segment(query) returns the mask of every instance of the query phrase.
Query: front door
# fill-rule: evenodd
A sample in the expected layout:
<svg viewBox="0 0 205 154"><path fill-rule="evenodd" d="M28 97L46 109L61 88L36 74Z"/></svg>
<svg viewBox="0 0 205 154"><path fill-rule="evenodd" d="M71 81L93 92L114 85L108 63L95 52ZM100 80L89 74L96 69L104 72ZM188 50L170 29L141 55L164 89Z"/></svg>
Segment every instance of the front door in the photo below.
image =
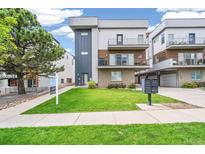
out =
<svg viewBox="0 0 205 154"><path fill-rule="evenodd" d="M83 73L82 76L83 81L83 85L86 85L88 81L88 74L87 73Z"/></svg>
<svg viewBox="0 0 205 154"><path fill-rule="evenodd" d="M189 44L195 44L195 33L189 33Z"/></svg>

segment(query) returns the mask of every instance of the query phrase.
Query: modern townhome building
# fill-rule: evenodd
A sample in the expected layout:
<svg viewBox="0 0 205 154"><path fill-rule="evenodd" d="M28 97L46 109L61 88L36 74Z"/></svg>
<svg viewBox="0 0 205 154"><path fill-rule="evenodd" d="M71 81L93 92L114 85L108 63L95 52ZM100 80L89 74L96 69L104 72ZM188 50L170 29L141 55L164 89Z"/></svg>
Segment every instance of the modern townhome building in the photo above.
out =
<svg viewBox="0 0 205 154"><path fill-rule="evenodd" d="M67 52L66 51L63 57L63 58L56 62L57 67L64 66L64 71L58 73L59 81L59 87L68 85L73 84L74 84L75 60L73 55ZM15 75L8 75L3 72L1 73L0 74L0 95L3 95L11 93L17 92L17 79ZM36 91L36 87L38 91L48 90L47 89L49 88L50 84L50 79L47 77L39 76L35 79L29 78L29 75L26 80L24 82L27 93L28 92Z"/></svg>
<svg viewBox="0 0 205 154"><path fill-rule="evenodd" d="M160 86L173 87L181 87L183 83L187 82L196 81L205 81L205 19L165 19L150 33L149 38L150 43L149 50L150 56L152 60L151 61L153 64L151 69L145 70L137 73L137 78L144 78L146 74L150 78L158 78Z"/></svg>
<svg viewBox="0 0 205 154"><path fill-rule="evenodd" d="M117 83L122 83L128 85L135 82L135 72L140 70L150 68L146 60L146 50L149 46L146 37L146 31L148 27L148 20L103 20L96 17L71 17L69 20L69 26L74 30L75 34L75 59L76 57L75 81L76 85L85 85L89 80L93 80L97 83L99 87L106 87L110 84Z"/></svg>

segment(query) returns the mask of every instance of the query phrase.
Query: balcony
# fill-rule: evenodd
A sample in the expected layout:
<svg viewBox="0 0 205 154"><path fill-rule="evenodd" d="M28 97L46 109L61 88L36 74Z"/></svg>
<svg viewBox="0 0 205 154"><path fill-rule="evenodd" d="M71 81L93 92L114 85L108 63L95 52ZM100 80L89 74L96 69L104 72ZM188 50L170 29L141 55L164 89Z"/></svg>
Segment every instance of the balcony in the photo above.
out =
<svg viewBox="0 0 205 154"><path fill-rule="evenodd" d="M108 40L108 50L126 50L124 49L129 50L144 50L149 47L148 40L143 38L123 38L123 41L121 42L117 42L117 38L112 38Z"/></svg>
<svg viewBox="0 0 205 154"><path fill-rule="evenodd" d="M177 59L171 58L166 60L165 60L153 65L152 71L153 70L159 70L173 68L198 68L205 67L205 59L198 61L190 60L178 61Z"/></svg>
<svg viewBox="0 0 205 154"><path fill-rule="evenodd" d="M140 69L145 69L149 68L149 66L146 60L142 59L136 59L134 63L132 64L128 64L128 63L124 61L123 63L123 61L114 63L115 64L109 64L108 60L103 59L99 59L98 62L98 67L99 69L114 68L125 68Z"/></svg>
<svg viewBox="0 0 205 154"><path fill-rule="evenodd" d="M168 40L166 45L167 49L201 49L205 48L205 38L202 38L198 37L196 38L195 38L191 40L187 38L174 38L170 40Z"/></svg>

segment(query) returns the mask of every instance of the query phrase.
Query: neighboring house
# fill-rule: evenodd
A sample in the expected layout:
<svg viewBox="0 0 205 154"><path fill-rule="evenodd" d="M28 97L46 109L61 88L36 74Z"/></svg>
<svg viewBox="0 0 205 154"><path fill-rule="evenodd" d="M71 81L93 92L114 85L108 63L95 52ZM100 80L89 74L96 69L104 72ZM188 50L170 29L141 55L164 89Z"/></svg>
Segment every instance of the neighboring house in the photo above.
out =
<svg viewBox="0 0 205 154"><path fill-rule="evenodd" d="M128 85L135 82L135 72L140 70L149 68L146 59L146 50L148 47L148 43L146 37L146 31L148 27L148 20L102 20L95 17L71 17L69 20L70 27L74 30L75 34L75 57L76 61L75 68L75 85L85 85L89 80L93 80L97 83L99 87L106 87L110 84L115 83L122 83Z"/></svg>
<svg viewBox="0 0 205 154"><path fill-rule="evenodd" d="M75 61L74 56L67 52L66 51L62 59L56 62L58 67L63 66L64 66L64 71L58 73L59 81L59 87L71 84L74 84ZM9 94L7 93L17 92L17 80L15 75L6 75L5 73L1 73L0 76L0 95ZM32 79L27 79L24 81L25 87L27 92L35 91L37 86L38 91L40 91L45 90L49 88L50 80L49 78L40 76L38 78L34 80Z"/></svg>
<svg viewBox="0 0 205 154"><path fill-rule="evenodd" d="M187 82L196 81L205 81L205 19L167 19L163 21L150 33L149 38L150 44L149 49L150 57L152 57L151 62L153 64L151 69L145 70L137 73L137 78L144 78L147 74L151 78L158 78L160 86L173 87L180 87L183 83Z"/></svg>

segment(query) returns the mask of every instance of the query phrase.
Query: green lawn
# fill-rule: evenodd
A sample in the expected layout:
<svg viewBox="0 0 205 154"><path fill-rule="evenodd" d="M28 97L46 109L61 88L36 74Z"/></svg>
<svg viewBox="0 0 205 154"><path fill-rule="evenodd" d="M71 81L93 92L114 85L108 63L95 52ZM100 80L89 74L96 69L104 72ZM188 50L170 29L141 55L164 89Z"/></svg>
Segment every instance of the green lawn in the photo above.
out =
<svg viewBox="0 0 205 154"><path fill-rule="evenodd" d="M79 88L75 88L73 89L68 91L64 93L59 96L59 104L57 107L55 103L55 98L47 101L32 109L25 112L24 114L34 114L55 113L78 112L82 112L103 111L116 111L137 110L136 103L146 103L147 101L147 95L139 91L115 89L95 89ZM156 103L171 103L180 102L176 100L171 98L154 94L153 97L153 102Z"/></svg>
<svg viewBox="0 0 205 154"><path fill-rule="evenodd" d="M56 127L52 127L14 128L10 128L0 129L0 144L107 144L112 144L116 145L127 144L173 144L205 144L205 123L189 123L181 124L164 124L130 125L113 125L85 126L76 126Z"/></svg>

